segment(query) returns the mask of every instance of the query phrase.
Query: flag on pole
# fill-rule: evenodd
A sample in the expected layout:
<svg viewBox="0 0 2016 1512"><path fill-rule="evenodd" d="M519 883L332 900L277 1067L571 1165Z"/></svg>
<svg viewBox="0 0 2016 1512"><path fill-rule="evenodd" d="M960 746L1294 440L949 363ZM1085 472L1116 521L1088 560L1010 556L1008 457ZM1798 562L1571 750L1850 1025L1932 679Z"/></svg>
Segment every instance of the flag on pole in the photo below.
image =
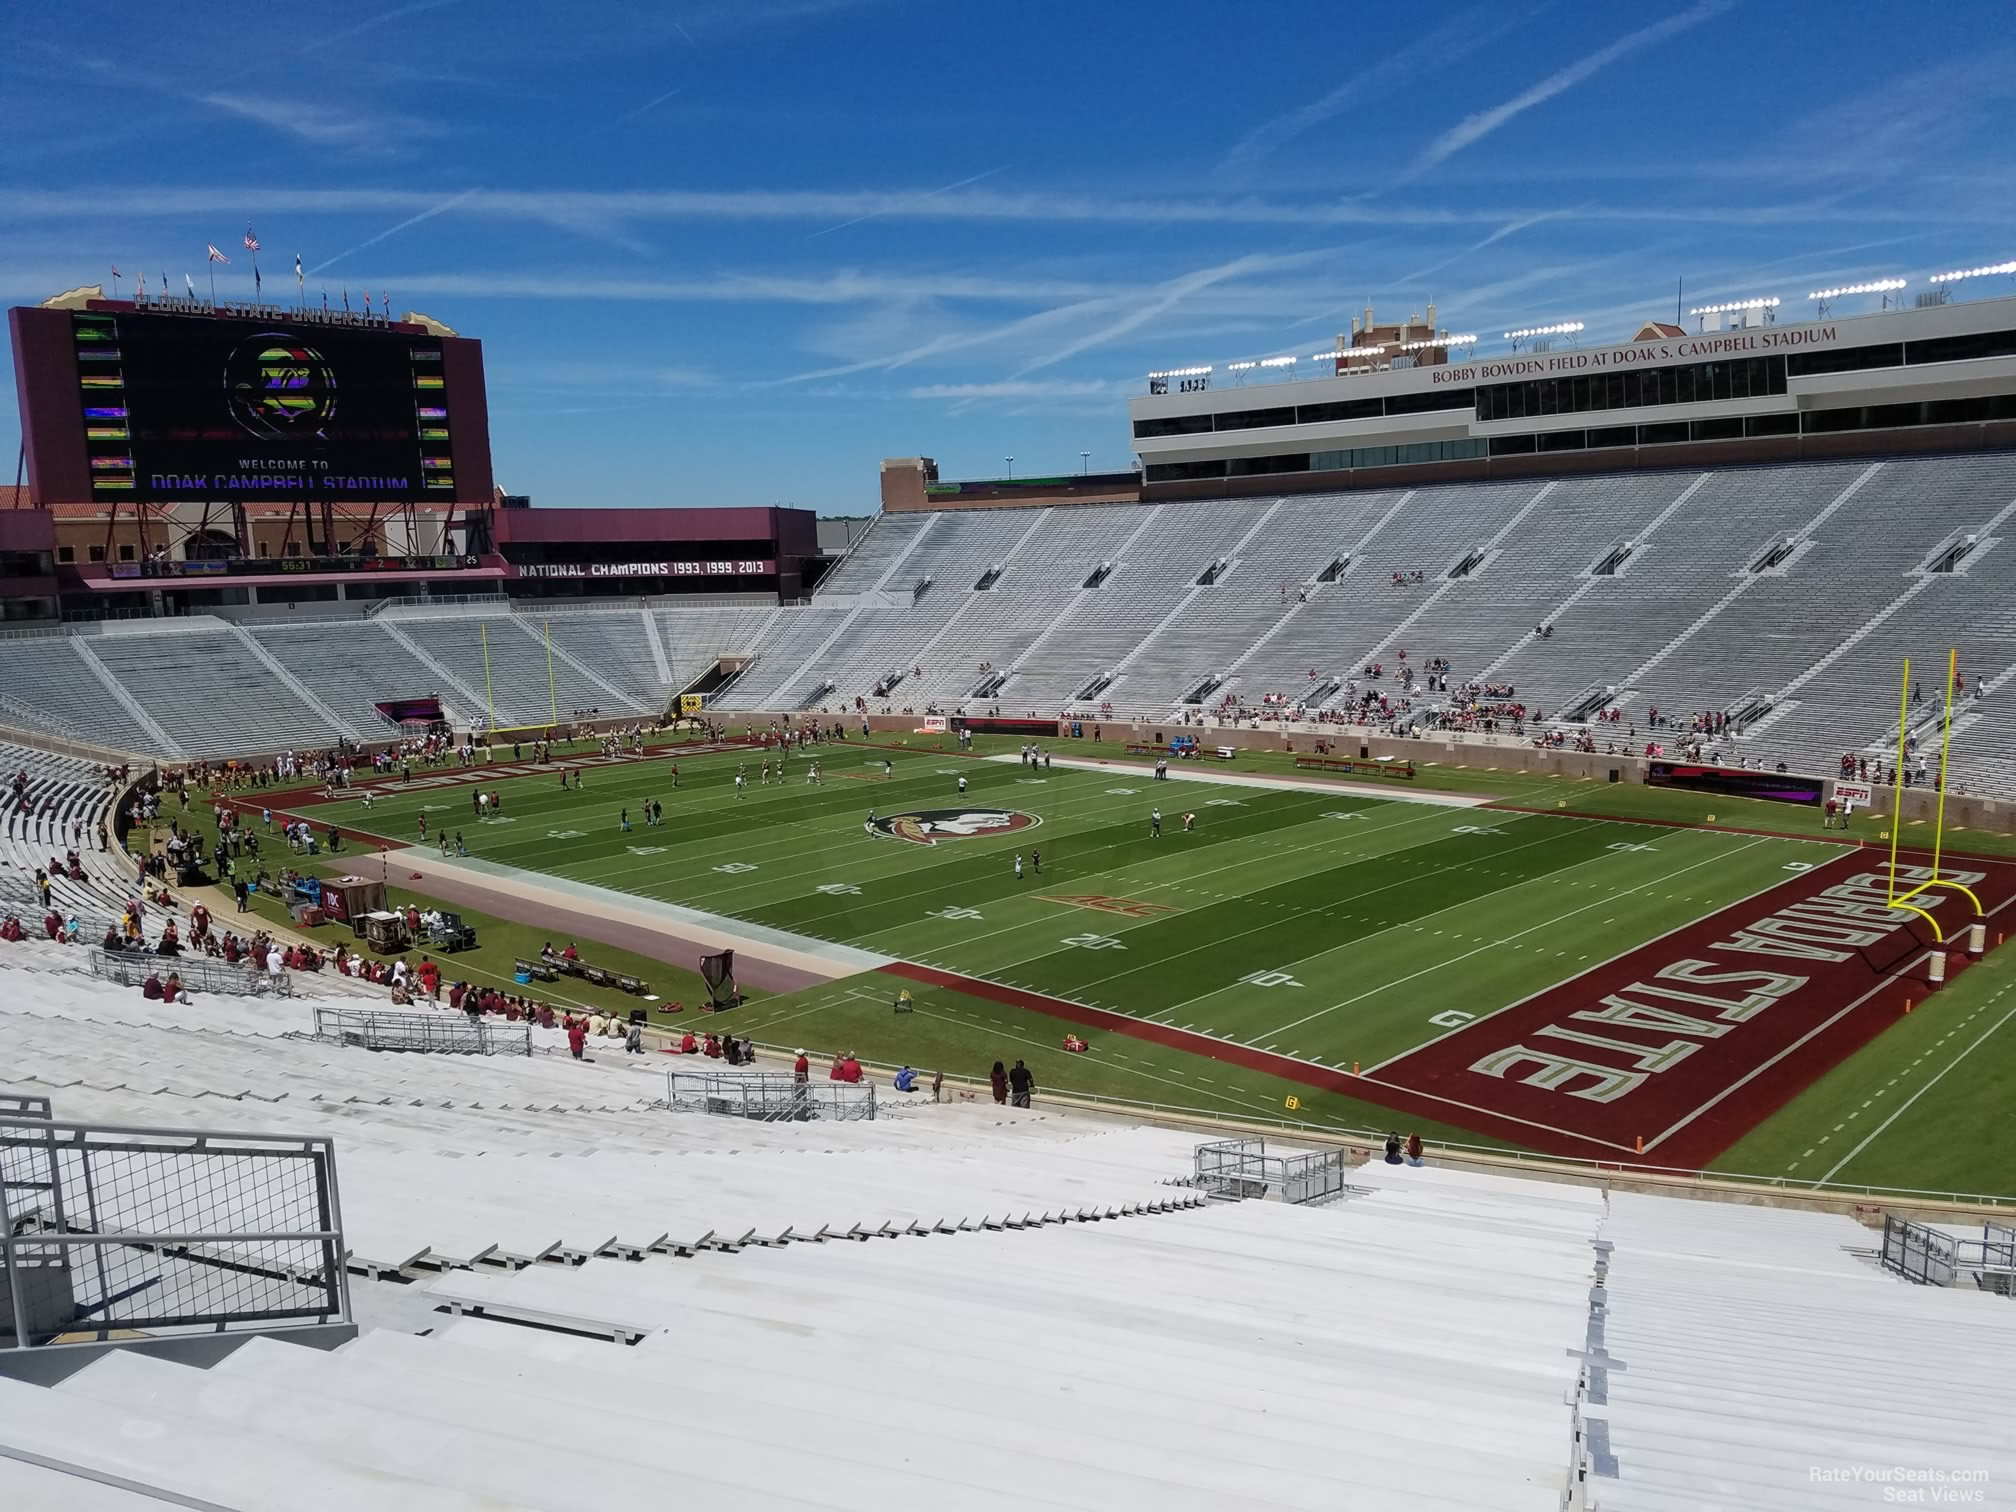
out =
<svg viewBox="0 0 2016 1512"><path fill-rule="evenodd" d="M349 313L350 307L348 302L347 289L347 285L342 290L342 303L344 311Z"/></svg>
<svg viewBox="0 0 2016 1512"><path fill-rule="evenodd" d="M263 282L260 272L255 260L254 268L255 282L255 298L263 289Z"/></svg>
<svg viewBox="0 0 2016 1512"><path fill-rule="evenodd" d="M136 297L144 299L145 295L144 271L137 275L137 293Z"/></svg>
<svg viewBox="0 0 2016 1512"><path fill-rule="evenodd" d="M385 317L389 322L389 292L381 292L381 303Z"/></svg>
<svg viewBox="0 0 2016 1512"><path fill-rule="evenodd" d="M112 278L116 280L124 277L117 265L113 264L110 270Z"/></svg>
<svg viewBox="0 0 2016 1512"><path fill-rule="evenodd" d="M193 282L193 278L189 273L185 271L185 284L188 291L188 295L192 300L196 298L196 291Z"/></svg>
<svg viewBox="0 0 2016 1512"><path fill-rule="evenodd" d="M324 288L321 295L322 303L322 307L325 312L329 309L327 298L326 288Z"/></svg>
<svg viewBox="0 0 2016 1512"><path fill-rule="evenodd" d="M297 253L294 263L294 269L297 279L297 285L304 281L304 276L301 256Z"/></svg>
<svg viewBox="0 0 2016 1512"><path fill-rule="evenodd" d="M207 260L211 263L222 263L229 264L230 259L213 244L206 244Z"/></svg>
<svg viewBox="0 0 2016 1512"><path fill-rule="evenodd" d="M251 225L248 221L248 227L243 240L244 247L250 252L255 254L261 250L261 246L255 235Z"/></svg>

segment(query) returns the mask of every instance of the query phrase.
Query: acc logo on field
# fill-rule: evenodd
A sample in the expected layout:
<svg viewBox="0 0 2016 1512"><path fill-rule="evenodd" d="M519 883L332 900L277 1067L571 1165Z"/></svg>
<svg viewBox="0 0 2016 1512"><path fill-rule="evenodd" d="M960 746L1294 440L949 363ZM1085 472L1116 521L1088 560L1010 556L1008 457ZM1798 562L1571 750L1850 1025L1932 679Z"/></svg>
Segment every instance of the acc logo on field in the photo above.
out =
<svg viewBox="0 0 2016 1512"><path fill-rule="evenodd" d="M935 845L938 841L1006 834L1034 827L1042 822L1039 817L1025 812L993 809L942 808L913 811L875 818L864 826L873 834L923 845Z"/></svg>

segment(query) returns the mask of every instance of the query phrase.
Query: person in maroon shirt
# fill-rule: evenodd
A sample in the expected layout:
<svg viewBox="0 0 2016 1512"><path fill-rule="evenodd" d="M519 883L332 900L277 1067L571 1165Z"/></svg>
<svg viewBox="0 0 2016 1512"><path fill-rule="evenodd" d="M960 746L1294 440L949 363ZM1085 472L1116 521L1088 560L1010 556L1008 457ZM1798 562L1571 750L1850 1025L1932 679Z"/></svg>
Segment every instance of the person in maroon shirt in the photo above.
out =
<svg viewBox="0 0 2016 1512"><path fill-rule="evenodd" d="M578 1060L583 1059L586 1039L586 1026L576 1020L567 1030L568 1043L572 1057Z"/></svg>

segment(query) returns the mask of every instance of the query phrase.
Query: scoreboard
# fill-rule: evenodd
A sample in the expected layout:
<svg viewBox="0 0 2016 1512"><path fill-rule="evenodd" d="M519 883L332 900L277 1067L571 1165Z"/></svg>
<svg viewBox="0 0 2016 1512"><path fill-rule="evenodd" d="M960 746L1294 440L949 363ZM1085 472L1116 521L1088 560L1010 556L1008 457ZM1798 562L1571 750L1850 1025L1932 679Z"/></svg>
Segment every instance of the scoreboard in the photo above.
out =
<svg viewBox="0 0 2016 1512"><path fill-rule="evenodd" d="M11 312L33 496L42 502L240 503L266 499L285 503L487 501L491 485L479 343L385 322L343 322L259 308L175 311L106 304L83 310L18 310Z"/></svg>

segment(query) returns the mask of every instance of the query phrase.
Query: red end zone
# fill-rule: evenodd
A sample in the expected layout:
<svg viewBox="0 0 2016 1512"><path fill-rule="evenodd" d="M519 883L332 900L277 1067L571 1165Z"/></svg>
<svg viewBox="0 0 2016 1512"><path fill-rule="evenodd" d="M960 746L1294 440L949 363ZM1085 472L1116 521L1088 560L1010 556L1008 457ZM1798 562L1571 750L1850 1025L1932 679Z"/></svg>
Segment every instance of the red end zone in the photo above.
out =
<svg viewBox="0 0 2016 1512"><path fill-rule="evenodd" d="M1906 1000L1924 1001L1927 960L1936 949L1948 952L1948 977L1965 967L1965 924L1974 914L1964 895L1941 887L1912 900L1937 918L1948 939L1941 947L1918 915L1888 907L1887 863L1868 851L1850 851L1778 886L1388 1062L1363 1081L1436 1104L1441 1118L1514 1139L1545 1152L1585 1156L1602 1146L1606 1157L1680 1168L1703 1167L1827 1070L1867 1043L1902 1014ZM1943 865L1943 877L1972 887L1992 917L2016 898L2016 866L1971 858L1963 866ZM1899 867L1900 889L1930 877L1929 867Z"/></svg>
<svg viewBox="0 0 2016 1512"><path fill-rule="evenodd" d="M904 961L883 971L1179 1049L1551 1154L1688 1169L1699 1169L1901 1015L1906 997L1923 1002L1926 962L1935 946L1923 920L1888 906L1887 858L1851 849L1807 872L1359 1075L1075 1002ZM1942 874L1975 890L1992 920L2016 900L2016 864L1970 857ZM1964 896L1941 888L1913 900L1942 921L1950 977L1966 967L1964 925L1974 915ZM1899 866L1902 887L1926 880L1930 868Z"/></svg>

